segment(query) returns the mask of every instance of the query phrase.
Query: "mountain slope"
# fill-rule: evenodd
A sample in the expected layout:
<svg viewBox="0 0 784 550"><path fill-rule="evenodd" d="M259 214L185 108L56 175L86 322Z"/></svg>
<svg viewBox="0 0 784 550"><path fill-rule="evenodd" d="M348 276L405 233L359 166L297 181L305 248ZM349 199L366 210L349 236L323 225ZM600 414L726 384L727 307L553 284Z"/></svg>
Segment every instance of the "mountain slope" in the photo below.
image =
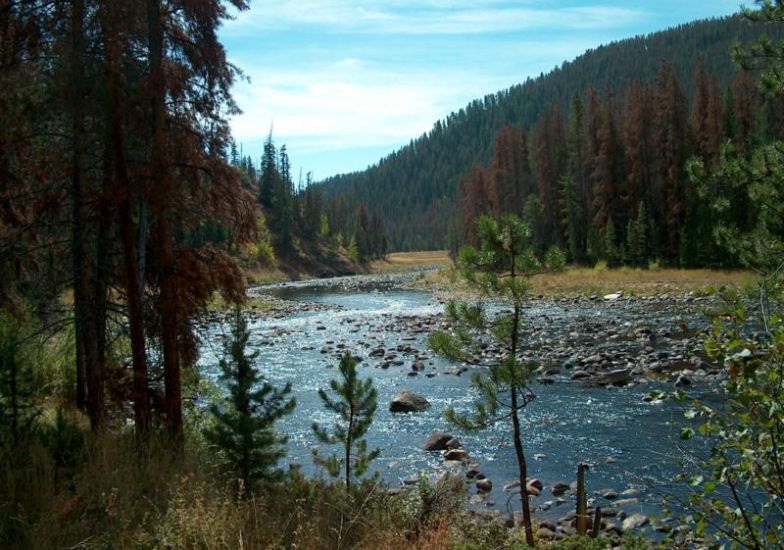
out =
<svg viewBox="0 0 784 550"><path fill-rule="evenodd" d="M624 93L632 81L653 82L663 60L671 64L688 98L693 95L692 74L695 58L702 57L707 71L716 77L720 89L727 88L737 70L730 58L730 50L734 42L748 43L766 32L777 38L783 33L780 29L751 24L737 16L696 22L646 36L639 36L596 48L546 74L471 103L464 108L435 123L433 129L364 171L336 176L321 183L326 195L343 195L348 201L373 205L382 216L388 231L392 250L442 248L449 218L454 216L459 179L474 165L488 163L497 130L505 124L516 124L527 130L554 104L559 104L564 113L573 94L584 94L589 85L600 92Z"/></svg>

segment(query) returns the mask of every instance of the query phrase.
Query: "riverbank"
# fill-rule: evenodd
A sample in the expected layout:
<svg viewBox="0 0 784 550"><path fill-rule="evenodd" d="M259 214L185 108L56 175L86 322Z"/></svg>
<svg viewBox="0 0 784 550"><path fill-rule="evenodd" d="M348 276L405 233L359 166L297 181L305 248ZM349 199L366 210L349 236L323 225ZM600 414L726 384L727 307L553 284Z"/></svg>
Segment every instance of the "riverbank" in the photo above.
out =
<svg viewBox="0 0 784 550"><path fill-rule="evenodd" d="M756 276L752 271L743 270L679 269L654 267L650 269L630 268L626 267L610 269L602 265L593 268L571 267L562 272L536 275L530 278L530 293L532 297L568 298L600 296L620 292L627 296L650 297L666 294L677 296L709 296L725 286L742 290L755 284ZM423 275L412 283L414 287L444 295L453 294L457 296L470 294L470 290L461 279L459 272L449 265Z"/></svg>
<svg viewBox="0 0 784 550"><path fill-rule="evenodd" d="M671 521L657 524L653 518L661 515L661 493L679 490L677 456L663 458L661 445L651 448L650 441L668 442L668 449L677 450L678 433L669 422L682 414L674 403L661 401L658 395L681 388L710 393L725 376L700 353L709 326L704 312L718 305L716 297L680 290L641 296L620 292L603 295L533 296L524 309L524 355L540 364L532 387L538 397L526 412L525 427L530 476L542 482L541 496L531 499L536 518L557 538L573 534L574 493L570 488L577 463L593 464L589 478L592 501L608 513L602 529L606 536L626 530L660 537L654 530L680 527ZM321 475L310 463L311 421L324 413L315 392L328 384L341 355L347 351L360 360L361 369L375 381L381 403L389 402L402 391L413 391L432 404L427 410L399 416L380 406L369 444L383 449L375 469L394 490L405 489L425 473L437 477L451 471L464 479L473 513L505 523L514 507L514 462L503 425L475 434L459 433L460 453L423 453L422 443L434 433L450 430L443 418L445 408L471 405L470 375L503 359L505 351L488 339L467 361L453 364L431 354L426 337L435 329L450 329L442 307L457 286L432 293L415 288L434 268L423 263L412 269L380 274L295 282L252 289L251 294L278 300L281 307L268 311L248 311L256 334L251 343L274 383L296 380L297 416L283 421L282 428L291 435L289 459L301 465L305 476ZM489 491L478 490L476 472L492 483ZM489 303L489 315L503 306ZM630 525L642 521L642 528Z"/></svg>

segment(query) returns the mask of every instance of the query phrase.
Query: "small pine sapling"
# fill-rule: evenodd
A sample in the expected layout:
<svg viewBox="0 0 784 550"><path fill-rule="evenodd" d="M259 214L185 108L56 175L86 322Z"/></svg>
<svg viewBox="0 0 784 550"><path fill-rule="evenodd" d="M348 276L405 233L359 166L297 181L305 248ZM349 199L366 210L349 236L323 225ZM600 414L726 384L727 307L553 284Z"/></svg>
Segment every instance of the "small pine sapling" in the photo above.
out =
<svg viewBox="0 0 784 550"><path fill-rule="evenodd" d="M267 381L253 365L258 353L248 354L247 349L250 331L238 305L233 312L231 334L226 345L226 357L220 361L221 374L220 381L226 385L229 391L228 402L224 408L213 403L211 410L214 417L214 424L204 432L207 440L221 450L230 468L239 476L248 492L252 493L257 481L265 479L272 479L281 475L280 469L274 469L278 461L285 456L284 444L288 439L276 431L274 425L276 421L294 411L296 401L290 397L291 383L286 384L284 388L276 388Z"/></svg>
<svg viewBox="0 0 784 550"><path fill-rule="evenodd" d="M331 476L338 477L344 471L346 487L350 489L352 477L358 478L366 472L370 463L379 456L381 450L377 449L367 452L367 442L364 437L372 423L377 406L377 393L371 379L360 380L357 375L356 360L347 352L341 359L339 367L341 380L330 380L330 387L336 398L331 397L324 389L319 389L319 396L327 409L336 413L339 417L330 430L314 422L312 428L319 441L326 444L340 444L343 448L343 456L333 454L327 457L323 456L314 448L313 452L314 462L318 465L324 467Z"/></svg>
<svg viewBox="0 0 784 550"><path fill-rule="evenodd" d="M531 232L528 225L514 215L506 215L498 221L485 215L478 219L480 250L469 246L462 248L458 265L469 284L488 298L500 299L512 306L512 314L501 313L492 320L488 319L481 304L473 305L450 303L447 307L447 314L454 328L452 332L438 331L430 336L429 345L436 353L454 359L467 359L471 350L479 346L481 336L488 327L494 340L510 351L499 364L490 365L486 373L472 376L472 385L479 395L472 414L463 415L450 408L446 414L447 420L465 430L479 430L499 421L511 420L521 490L523 519L527 543L533 547L533 535L529 503L526 490L527 478L527 466L523 448L519 413L535 397L528 384L536 365L530 362L522 363L518 357L521 337L522 309L529 286L527 278L537 273L562 269L565 263L564 254L555 248L548 250L543 263L538 260L530 243Z"/></svg>

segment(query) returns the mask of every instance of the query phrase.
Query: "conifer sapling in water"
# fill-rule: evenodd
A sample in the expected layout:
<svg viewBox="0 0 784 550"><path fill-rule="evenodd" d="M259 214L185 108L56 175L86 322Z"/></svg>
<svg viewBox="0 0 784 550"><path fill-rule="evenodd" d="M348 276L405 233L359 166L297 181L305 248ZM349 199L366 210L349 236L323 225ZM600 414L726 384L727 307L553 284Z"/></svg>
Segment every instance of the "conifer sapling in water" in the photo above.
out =
<svg viewBox="0 0 784 550"><path fill-rule="evenodd" d="M352 477L360 477L366 472L370 462L380 455L379 448L368 452L367 443L364 437L372 423L377 406L377 394L371 379L360 380L357 375L356 366L357 361L349 354L345 353L340 362L339 368L341 380L330 380L330 388L336 397L332 397L323 389L318 390L319 396L327 409L338 414L339 419L333 424L332 431L314 422L312 428L320 442L328 444L340 444L343 448L342 456L335 454L325 457L314 449L313 458L315 463L325 468L331 476L338 477L344 471L346 487L350 489Z"/></svg>
<svg viewBox="0 0 784 550"><path fill-rule="evenodd" d="M478 395L473 411L469 414L461 414L451 408L445 413L449 421L466 430L478 430L500 421L511 421L521 492L523 519L527 545L534 545L529 503L526 490L527 466L523 448L520 412L535 397L529 387L529 381L536 364L520 362L518 356L521 346L522 308L528 289L526 278L536 273L563 269L565 261L564 254L554 247L548 250L543 264L538 260L531 245L531 233L529 225L513 215L504 215L499 222L487 216L480 217L478 221L480 249L467 246L462 249L458 263L465 280L485 296L502 300L512 308L512 314L501 313L492 320L487 318L481 304L473 305L450 303L446 310L453 327L453 332L435 331L429 339L429 346L437 353L453 359L464 360L481 345L481 337L487 329L498 344L508 349L509 353L500 363L488 366L488 371L474 375L471 382Z"/></svg>
<svg viewBox="0 0 784 550"><path fill-rule="evenodd" d="M277 461L285 456L284 442L288 439L276 431L274 425L278 419L293 412L296 400L290 398L291 384L286 384L282 389L274 387L260 373L253 363L258 353L248 354L247 349L250 331L238 305L233 312L231 334L226 345L226 355L220 362L221 374L220 381L225 384L229 392L228 403L224 406L213 404L211 409L215 422L205 433L207 440L221 450L229 467L239 476L248 492L253 492L256 482L265 479L271 479L282 474L276 467Z"/></svg>

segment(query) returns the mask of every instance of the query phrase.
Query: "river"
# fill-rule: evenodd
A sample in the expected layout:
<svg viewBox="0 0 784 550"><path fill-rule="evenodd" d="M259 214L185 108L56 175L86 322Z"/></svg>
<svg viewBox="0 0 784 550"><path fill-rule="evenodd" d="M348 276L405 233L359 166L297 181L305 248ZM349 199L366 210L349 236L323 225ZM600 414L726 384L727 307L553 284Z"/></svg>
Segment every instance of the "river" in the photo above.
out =
<svg viewBox="0 0 784 550"><path fill-rule="evenodd" d="M658 514L663 493L683 494L683 484L675 481L681 456L678 424L683 421L682 411L670 401L645 401L651 390L673 391L672 378L652 379L652 371L688 367L688 346L694 344L686 337L705 326L698 304L673 301L667 296L655 301L617 300L533 301L525 315L530 356L541 350L548 368L546 384L534 383L536 398L523 413L523 435L530 477L542 480L545 490L531 501L538 517L556 519L574 508L569 495L561 506L549 489L555 482L573 482L579 462L591 465L586 480L589 494L599 506L606 507L612 503L600 495L607 489L639 491L638 500L623 507L626 513ZM278 423L279 430L289 436L287 461L300 463L306 475L323 475L311 465L311 448L317 443L310 426L314 420L325 425L334 419L323 407L316 392L337 375L338 356L345 350L364 359L359 365L360 376L372 378L378 391L378 411L368 435L369 447L382 449L373 467L391 487L423 473L431 474L449 470L440 454L422 451L422 444L433 432L448 431L456 436L483 474L493 482L493 490L486 498L474 497L474 507L508 511L519 510L519 497L512 497L502 487L516 478L516 464L507 422L477 433L464 433L448 425L443 416L448 406L467 412L474 397L470 387L470 373L484 367L472 366L463 374L459 366L434 356L426 346L427 335L440 321L443 308L429 293L405 288L398 279L366 277L281 285L260 290L308 306L279 319L257 314L251 315L251 349L258 352L257 364L265 376L276 385L292 382L297 412ZM626 387L603 386L570 380L575 369L616 362L632 367L640 360L645 372ZM212 322L204 340L200 369L203 376L215 379L225 327ZM403 389L423 396L433 405L424 412L403 414L388 412L389 401ZM716 394L716 384L700 380L689 387L709 399ZM411 366L418 359L426 368L413 376ZM370 356L370 352L382 346L388 359ZM464 476L465 466L455 471Z"/></svg>

